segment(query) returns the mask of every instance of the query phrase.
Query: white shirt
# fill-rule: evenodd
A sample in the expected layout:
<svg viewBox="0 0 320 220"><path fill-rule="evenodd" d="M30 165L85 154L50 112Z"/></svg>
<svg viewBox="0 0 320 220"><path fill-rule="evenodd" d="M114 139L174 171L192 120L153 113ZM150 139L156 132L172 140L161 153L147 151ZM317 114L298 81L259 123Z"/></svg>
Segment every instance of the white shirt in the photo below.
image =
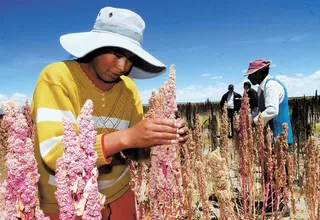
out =
<svg viewBox="0 0 320 220"><path fill-rule="evenodd" d="M260 97L261 92L264 92L265 106L266 109L261 113L265 126L268 122L268 121L272 119L278 115L279 111L279 106L282 101L283 101L285 94L284 88L283 88L281 84L274 80L270 80L265 87L266 80L267 81L272 76L268 75L261 83L258 88L258 97ZM259 123L258 122L258 117L257 115L254 119L255 124Z"/></svg>
<svg viewBox="0 0 320 220"><path fill-rule="evenodd" d="M228 93L227 102L227 108L230 109L234 109L234 100L233 102L234 98L234 94L233 91L230 95L230 93Z"/></svg>

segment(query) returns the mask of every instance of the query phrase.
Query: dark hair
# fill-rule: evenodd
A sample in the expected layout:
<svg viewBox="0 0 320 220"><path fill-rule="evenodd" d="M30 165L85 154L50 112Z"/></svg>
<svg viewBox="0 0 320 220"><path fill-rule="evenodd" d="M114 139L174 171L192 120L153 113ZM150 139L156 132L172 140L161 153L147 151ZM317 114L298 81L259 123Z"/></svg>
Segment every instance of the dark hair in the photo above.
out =
<svg viewBox="0 0 320 220"><path fill-rule="evenodd" d="M87 63L91 62L94 58L105 53L117 53L127 55L125 54L130 55L129 59L133 62L133 66L144 70L146 69L151 73L158 73L162 71L164 67L161 67L155 66L145 61L141 58L135 54L130 51L120 47L103 47L92 51L84 56L80 58L75 58L76 61L80 63Z"/></svg>
<svg viewBox="0 0 320 220"><path fill-rule="evenodd" d="M94 58L105 53L112 51L113 48L109 47L103 47L92 51L84 56L80 58L76 58L76 62L77 61L80 63L87 63L91 62Z"/></svg>
<svg viewBox="0 0 320 220"><path fill-rule="evenodd" d="M248 81L244 83L244 87L248 86L246 87L251 88L251 83Z"/></svg>

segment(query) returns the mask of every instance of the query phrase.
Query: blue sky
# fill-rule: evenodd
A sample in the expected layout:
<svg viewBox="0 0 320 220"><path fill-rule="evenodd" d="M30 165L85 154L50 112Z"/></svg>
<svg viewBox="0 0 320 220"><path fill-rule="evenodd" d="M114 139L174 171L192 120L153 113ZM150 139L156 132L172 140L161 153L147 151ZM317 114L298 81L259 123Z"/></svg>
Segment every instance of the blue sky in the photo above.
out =
<svg viewBox="0 0 320 220"><path fill-rule="evenodd" d="M274 0L264 1L247 0L243 1L235 0L171 1L167 0L157 1L143 0L139 1L119 0L100 1L68 0L43 1L37 0L2 0L0 11L0 77L0 102L11 98L19 101L32 97L33 90L38 76L42 69L51 62L67 59L69 55L64 51L59 42L59 37L63 34L74 32L91 31L97 14L102 7L109 6L127 8L136 12L144 18L146 25L143 47L167 65L175 64L177 77L177 101L204 101L208 98L214 101L219 100L221 96L227 89L227 85L231 83L235 85L235 90L242 93L243 71L252 59L261 58L273 60L272 74L283 80L288 85L289 95L294 96L306 94L311 96L320 86L320 2L315 0L311 1ZM152 90L157 90L167 78L168 72L158 78L147 80L135 80L144 103L148 100Z"/></svg>

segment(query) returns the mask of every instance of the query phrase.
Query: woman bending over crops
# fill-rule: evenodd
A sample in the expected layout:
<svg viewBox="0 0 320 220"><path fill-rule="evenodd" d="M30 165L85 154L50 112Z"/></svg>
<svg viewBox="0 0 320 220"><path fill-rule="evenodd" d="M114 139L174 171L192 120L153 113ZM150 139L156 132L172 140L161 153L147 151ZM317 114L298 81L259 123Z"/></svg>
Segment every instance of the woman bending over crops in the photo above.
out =
<svg viewBox="0 0 320 220"><path fill-rule="evenodd" d="M37 82L33 97L32 108L32 116L37 128L35 139L35 152L41 177L39 181L39 189L41 208L52 219L58 219L59 208L54 194L56 190L55 178L56 160L63 155L63 149L62 140L64 131L62 121L63 116L67 117L74 122L78 116L83 105L88 98L94 102L93 118L97 135L95 150L98 155L97 166L99 170L99 191L106 196L105 208L103 212L104 219L134 219L135 211L134 197L133 193L129 188L130 175L125 159L120 156L120 152L134 148L142 148L155 145L169 144L178 139L182 142L186 141L187 128L184 120L156 119L143 120L143 107L133 79L146 79L158 76L165 72L166 68L161 62L144 50L141 46L145 24L143 19L138 15L130 10L107 7L101 9L97 17L92 31L65 35L60 38L62 47L78 59L52 63L43 69Z"/></svg>

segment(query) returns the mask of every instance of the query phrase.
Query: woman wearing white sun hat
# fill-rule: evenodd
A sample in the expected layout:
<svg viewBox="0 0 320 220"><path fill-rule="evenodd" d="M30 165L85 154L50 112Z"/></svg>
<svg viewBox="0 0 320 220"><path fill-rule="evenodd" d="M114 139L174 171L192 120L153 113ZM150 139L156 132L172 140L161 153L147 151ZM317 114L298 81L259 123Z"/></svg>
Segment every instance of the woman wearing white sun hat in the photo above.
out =
<svg viewBox="0 0 320 220"><path fill-rule="evenodd" d="M137 89L132 79L149 79L160 75L166 71L166 66L142 48L143 33L145 28L145 23L139 15L129 10L109 7L100 10L92 30L88 32L76 33L64 35L60 38L61 46L77 59L53 63L44 68L37 82L33 97L32 108L32 116L37 128L35 143L35 151L40 175L39 188L41 208L52 219L58 219L58 206L54 193L56 189L54 175L56 161L63 153L62 139L63 135L62 116L66 116L74 121L80 113L80 110L87 99L91 99L94 104L93 116L97 133L95 148L98 155L99 179L99 186L100 192L106 195L106 208L102 211L105 218L126 220L134 218L135 213L133 192L129 189L130 176L125 160L120 156L119 152L129 149L146 147L161 144L167 144L178 138L182 142L186 141L187 128L184 120L180 120L176 123L168 119L161 119L143 120L143 107Z"/></svg>

